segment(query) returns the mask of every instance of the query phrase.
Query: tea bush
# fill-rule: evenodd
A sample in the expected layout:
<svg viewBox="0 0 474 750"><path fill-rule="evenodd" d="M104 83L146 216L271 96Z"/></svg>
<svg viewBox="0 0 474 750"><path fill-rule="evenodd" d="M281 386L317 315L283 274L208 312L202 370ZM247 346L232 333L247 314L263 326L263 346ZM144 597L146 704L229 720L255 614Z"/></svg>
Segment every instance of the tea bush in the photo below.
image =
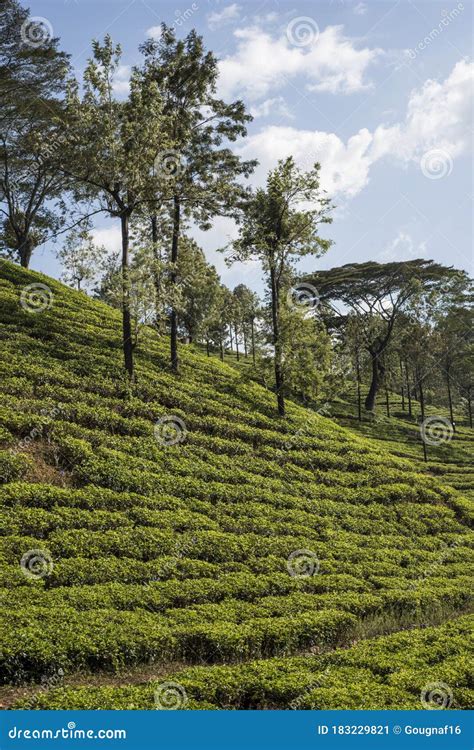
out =
<svg viewBox="0 0 474 750"><path fill-rule="evenodd" d="M155 684L89 687L88 673L103 681L120 671L155 667L162 673L172 661L196 666L168 672L188 691L188 708L290 708L377 708L417 708L423 684L441 679L452 688L457 706L466 707L472 697L467 665L467 630L472 561L472 502L468 495L474 476L465 464L447 468L436 460L425 468L385 440L375 441L290 402L286 420L275 416L273 395L228 365L182 345L182 367L178 377L167 370L167 340L146 329L136 351L136 382L129 388L122 374L119 315L115 311L52 280L4 262L0 269L0 316L3 356L0 362L0 673L5 686L38 682L62 669L67 677L82 672L86 687L36 692L34 706L40 708L153 708ZM22 288L35 280L49 285L54 305L42 313L30 313L18 304ZM184 421L186 432L174 445L162 445L156 422L169 414ZM29 568L30 553L46 555L47 571Z"/></svg>

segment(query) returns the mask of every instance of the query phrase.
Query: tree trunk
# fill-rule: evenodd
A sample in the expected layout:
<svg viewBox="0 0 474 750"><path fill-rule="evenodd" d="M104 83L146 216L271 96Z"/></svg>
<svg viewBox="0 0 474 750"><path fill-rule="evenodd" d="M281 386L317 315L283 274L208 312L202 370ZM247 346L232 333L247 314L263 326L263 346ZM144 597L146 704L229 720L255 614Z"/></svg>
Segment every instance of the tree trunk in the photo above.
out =
<svg viewBox="0 0 474 750"><path fill-rule="evenodd" d="M375 407L376 397L383 378L384 370L380 360L380 351L369 350L371 356L372 376L371 384L365 402L365 409L368 411L373 411Z"/></svg>
<svg viewBox="0 0 474 750"><path fill-rule="evenodd" d="M418 370L417 377L419 394L420 398L421 416L422 421L426 420L425 419L425 408L424 395L422 377L421 373Z"/></svg>
<svg viewBox="0 0 474 750"><path fill-rule="evenodd" d="M219 342L220 344L220 358L223 363L224 360L224 349L222 337L221 337Z"/></svg>
<svg viewBox="0 0 474 750"><path fill-rule="evenodd" d="M405 396L404 392L403 375L403 367L401 357L399 361L400 367L401 388L402 408L402 410L405 411Z"/></svg>
<svg viewBox="0 0 474 750"><path fill-rule="evenodd" d="M411 395L409 381L408 366L406 360L405 362L405 371L406 387L408 403L409 415L411 419L412 417L412 408Z"/></svg>
<svg viewBox="0 0 474 750"><path fill-rule="evenodd" d="M423 424L425 417L425 407L423 385L421 372L417 371L417 378L418 382L420 399L421 415L421 420ZM426 463L428 459L427 450L427 445L424 436L424 431L423 429L420 430L423 446L423 452L424 460Z"/></svg>
<svg viewBox="0 0 474 750"><path fill-rule="evenodd" d="M207 357L210 357L210 350L209 341L210 340L206 339L206 347Z"/></svg>
<svg viewBox="0 0 474 750"><path fill-rule="evenodd" d="M467 393L468 409L469 419L469 423L471 430L473 426L472 415L472 411L471 390L471 386L468 386Z"/></svg>
<svg viewBox="0 0 474 750"><path fill-rule="evenodd" d="M247 344L247 339L245 327L245 323L243 326L242 332L243 330L243 335L244 355L246 359L248 357Z"/></svg>
<svg viewBox="0 0 474 750"><path fill-rule="evenodd" d="M275 382L276 389L278 413L281 417L285 416L284 383L284 379L282 365L282 352L279 327L279 298L274 269L272 267L271 272L271 299L272 317L274 356Z"/></svg>
<svg viewBox="0 0 474 750"><path fill-rule="evenodd" d="M123 348L125 368L129 376L130 380L133 380L134 373L133 358L133 348L131 324L130 297L129 253L129 217L126 212L121 215L122 258L122 309L123 331Z"/></svg>
<svg viewBox="0 0 474 750"><path fill-rule="evenodd" d="M160 320L159 309L161 297L161 272L155 267L153 271L153 281L155 292L155 326L159 331L160 325ZM158 220L155 213L151 218L151 232L154 261L161 262L161 255L158 242Z"/></svg>
<svg viewBox="0 0 474 750"><path fill-rule="evenodd" d="M257 363L256 362L255 345L254 319L252 317L251 324L251 330L252 350L252 354L253 364Z"/></svg>
<svg viewBox="0 0 474 750"><path fill-rule="evenodd" d="M238 362L240 359L239 347L238 336L238 329L236 324L235 323L234 330L235 334L236 350L236 358Z"/></svg>
<svg viewBox="0 0 474 750"><path fill-rule="evenodd" d="M356 367L357 387L357 397L358 417L358 421L361 422L362 420L361 397L361 389L360 366L359 351L357 347L355 350Z"/></svg>
<svg viewBox="0 0 474 750"><path fill-rule="evenodd" d="M428 459L427 452L427 447L426 442L424 438L423 433L421 433L421 437L423 448L423 452L424 460L426 463Z"/></svg>
<svg viewBox="0 0 474 750"><path fill-rule="evenodd" d="M232 328L230 324L229 325L229 330L230 348L230 353L232 353L233 349L233 343Z"/></svg>
<svg viewBox="0 0 474 750"><path fill-rule="evenodd" d="M448 399L450 415L450 419L453 429L453 433L455 430L455 424L453 410L451 386L450 367L449 364L446 368L446 377L447 383Z"/></svg>
<svg viewBox="0 0 474 750"><path fill-rule="evenodd" d="M172 297L177 278L177 273L176 264L178 260L178 253L180 229L180 204L179 197L175 195L173 199L173 226L171 250L171 260L172 268L170 277L172 292ZM179 369L178 350L178 343L177 328L178 324L176 307L175 309L174 304L171 309L170 318L170 344L171 368L174 373L178 373Z"/></svg>
<svg viewBox="0 0 474 750"><path fill-rule="evenodd" d="M390 416L390 412L389 393L387 386L385 389L386 403L386 414L389 419Z"/></svg>
<svg viewBox="0 0 474 750"><path fill-rule="evenodd" d="M35 245L32 239L27 235L18 243L17 251L19 256L20 262L21 267L28 269L33 252L35 248Z"/></svg>

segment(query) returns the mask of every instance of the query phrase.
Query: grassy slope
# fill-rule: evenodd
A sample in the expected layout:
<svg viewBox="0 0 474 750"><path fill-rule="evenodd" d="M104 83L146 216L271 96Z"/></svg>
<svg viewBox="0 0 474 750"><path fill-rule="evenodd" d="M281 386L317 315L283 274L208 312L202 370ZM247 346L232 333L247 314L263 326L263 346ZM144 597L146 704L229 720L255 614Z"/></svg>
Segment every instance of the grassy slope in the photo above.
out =
<svg viewBox="0 0 474 750"><path fill-rule="evenodd" d="M448 438L437 445L427 445L427 462L424 461L423 450L420 434L421 408L419 402L412 398L412 417L408 413L408 399L403 400L399 393L389 392L390 417L387 417L385 394L380 392L375 411L375 418L362 411L362 422L357 420L357 405L355 388L351 388L339 398L320 405L324 408L324 415L364 437L378 441L378 447L382 446L393 455L409 459L414 462L419 471L434 476L442 477L442 482L462 491L462 495L474 500L474 431L470 428L467 414L455 410L456 430L453 434L446 433ZM253 379L252 359L242 357L237 361L235 352L227 352L225 361L241 372L246 379ZM440 417L449 422L449 413L447 405L437 406L428 404L425 409L426 417ZM367 386L362 388L362 399L367 391Z"/></svg>
<svg viewBox="0 0 474 750"><path fill-rule="evenodd" d="M377 443L292 404L285 422L275 417L272 396L254 383L246 383L235 369L183 346L182 374L177 378L167 373L167 346L147 332L137 351L137 385L128 394L121 372L120 325L117 313L49 279L4 263L0 269L2 361L1 365L0 450L1 617L0 668L4 679L3 698L8 706L17 694L12 682L56 678L62 669L68 689L37 690L33 707L148 707L155 683L124 687L145 678L176 679L187 688L189 706L290 706L295 699L305 707L419 707L420 688L440 679L453 687L455 705L465 707L469 701L466 643L470 556L469 501L436 477L422 474L412 461L395 457ZM51 286L55 304L42 313L30 314L19 306L20 289L35 280ZM185 421L186 440L169 448L158 445L153 432L156 420L172 413ZM42 579L26 578L18 562L24 553L36 549L47 550L55 567ZM308 550L319 559L319 572L300 578L288 574L287 558L297 550ZM435 630L385 636L389 632L431 624ZM96 682L101 673L104 685L93 690L76 686ZM382 670L368 656L379 648ZM181 670L183 664L205 665ZM375 644L364 639L379 635Z"/></svg>

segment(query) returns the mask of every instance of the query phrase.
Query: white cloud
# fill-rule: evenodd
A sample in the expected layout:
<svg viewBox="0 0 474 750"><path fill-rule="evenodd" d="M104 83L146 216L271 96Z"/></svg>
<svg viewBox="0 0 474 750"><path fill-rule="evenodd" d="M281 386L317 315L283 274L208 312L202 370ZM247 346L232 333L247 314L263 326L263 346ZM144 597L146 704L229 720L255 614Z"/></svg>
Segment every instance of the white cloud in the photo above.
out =
<svg viewBox="0 0 474 750"><path fill-rule="evenodd" d="M388 127L379 126L374 133L373 158L377 159L384 155L389 154L405 162L419 159L421 155L429 149L435 148L445 150L453 158L467 150L471 142L470 124L473 93L474 64L462 59L456 64L451 73L443 82L430 79L419 89L412 92L409 99L405 122Z"/></svg>
<svg viewBox="0 0 474 750"><path fill-rule="evenodd" d="M220 12L216 11L211 13L207 16L208 25L211 30L214 30L240 17L241 7L236 3L232 4L224 7Z"/></svg>
<svg viewBox="0 0 474 750"><path fill-rule="evenodd" d="M162 32L161 26L160 25L156 25L151 27L146 30L146 37L153 38L151 39L159 40L161 36Z"/></svg>
<svg viewBox="0 0 474 750"><path fill-rule="evenodd" d="M368 5L364 2L359 2L354 8L353 10L354 14L359 15L364 15L366 14L368 9Z"/></svg>
<svg viewBox="0 0 474 750"><path fill-rule="evenodd" d="M203 231L194 225L191 230L191 235L204 250L207 260L214 265L223 283L232 288L239 283L244 283L253 289L261 291L261 267L258 261L237 262L230 267L225 263L225 254L216 251L223 248L238 237L238 229L234 220L228 217L215 217L211 230Z"/></svg>
<svg viewBox="0 0 474 750"><path fill-rule="evenodd" d="M277 160L292 155L301 169L309 169L315 161L321 162L321 185L331 194L350 198L358 194L368 183L371 167L382 158L388 157L402 164L407 164L412 161L419 162L420 157L432 148L445 150L452 159L468 150L470 142L470 114L473 94L471 82L474 65L461 60L444 82L430 80L410 95L405 121L391 126L380 125L373 133L364 128L344 142L337 134L320 131L302 130L288 126L268 126L249 138L237 149L244 158L257 158L260 163L252 180L262 185L269 169L274 168Z"/></svg>
<svg viewBox="0 0 474 750"><path fill-rule="evenodd" d="M121 248L121 231L119 225L115 226L111 225L112 226L104 227L94 228L91 233L95 244L99 246L104 246L107 252L111 254L117 254Z"/></svg>
<svg viewBox="0 0 474 750"><path fill-rule="evenodd" d="M400 230L394 239L389 242L378 256L378 260L385 262L406 259L413 259L425 256L427 249L427 241L415 242L412 236L404 230Z"/></svg>
<svg viewBox="0 0 474 750"><path fill-rule="evenodd" d="M342 26L327 26L312 44L305 46L294 46L283 32L276 38L257 27L238 29L234 34L237 40L237 49L235 53L224 58L220 63L219 89L224 97L244 96L253 101L268 95L273 89L280 88L286 79L302 76L307 89L348 94L371 87L365 78L368 67L383 53L379 48L357 48L352 40L344 35Z"/></svg>
<svg viewBox="0 0 474 750"><path fill-rule="evenodd" d="M304 169L309 169L318 160L321 164L321 186L331 194L342 193L348 196L356 195L367 183L370 164L368 153L372 138L370 133L366 128L349 138L346 145L336 134L319 131L300 130L289 126L269 126L250 138L240 151L245 158L256 157L259 162L254 178L260 185L264 182L267 172L276 165L277 160L292 155L299 166Z"/></svg>
<svg viewBox="0 0 474 750"><path fill-rule="evenodd" d="M288 118L289 119L294 119L294 116L288 108L283 96L267 99L259 104L256 104L250 107L250 113L254 118L267 117L271 115L275 115Z"/></svg>
<svg viewBox="0 0 474 750"><path fill-rule="evenodd" d="M118 96L125 96L129 93L131 68L129 65L120 64L116 72L113 84L113 89L114 93Z"/></svg>

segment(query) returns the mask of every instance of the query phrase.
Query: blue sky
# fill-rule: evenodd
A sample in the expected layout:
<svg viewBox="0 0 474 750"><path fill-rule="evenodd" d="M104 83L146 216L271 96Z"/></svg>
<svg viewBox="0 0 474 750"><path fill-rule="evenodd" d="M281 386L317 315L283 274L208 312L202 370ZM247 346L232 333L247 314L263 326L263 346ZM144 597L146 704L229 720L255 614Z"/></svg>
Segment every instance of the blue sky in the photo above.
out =
<svg viewBox="0 0 474 750"><path fill-rule="evenodd" d="M248 134L235 148L247 158L258 158L260 165L251 181L260 185L277 160L292 153L301 168L309 168L316 159L322 166L322 182L337 205L333 224L323 230L336 243L322 259L304 259L302 269L321 268L370 259L382 261L425 257L472 271L472 2L404 0L326 0L319 2L231 2L212 0L179 3L151 0L30 0L31 15L47 18L80 77L90 51L90 40L110 33L123 47L123 64L116 94L125 96L130 65L139 62L138 46L148 34L155 35L161 21L174 25L183 36L194 26L221 61L220 92L227 100L242 98L255 117ZM194 234L229 286L244 282L260 291L260 271L254 264L226 269L222 256L215 252L236 232L230 220L220 219L210 232ZM61 273L51 245L37 250L32 266L56 277ZM119 228L104 218L97 223L95 234L110 250L119 246Z"/></svg>

